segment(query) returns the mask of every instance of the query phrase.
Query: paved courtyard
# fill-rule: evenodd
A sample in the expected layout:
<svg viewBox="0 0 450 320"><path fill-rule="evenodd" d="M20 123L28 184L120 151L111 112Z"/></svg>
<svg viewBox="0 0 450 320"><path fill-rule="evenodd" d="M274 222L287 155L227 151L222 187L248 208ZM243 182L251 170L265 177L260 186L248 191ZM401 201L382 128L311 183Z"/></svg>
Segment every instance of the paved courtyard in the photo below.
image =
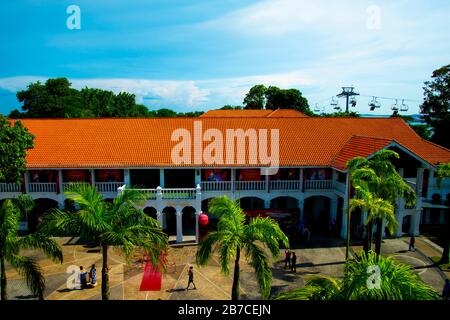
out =
<svg viewBox="0 0 450 320"><path fill-rule="evenodd" d="M229 275L225 276L220 271L218 258L215 254L207 266L198 268L195 263L196 245L171 246L168 253L168 264L166 272L162 276L162 287L160 291L139 291L143 275L144 265L139 254L135 256L127 263L121 254L110 248L109 256L111 299L124 300L225 300L230 299L232 280L232 268ZM33 252L26 252L27 255L38 258L46 278L46 290L43 298L50 300L101 300L101 254L99 248L76 243L77 239L59 238L64 254L64 264L55 264L44 256ZM316 241L314 247L302 247L295 249L297 256L297 274L284 270L283 256L277 261L273 261L273 293L303 286L308 275L321 273L337 277L342 277L345 258L345 248L341 240L321 243ZM394 239L383 242L383 254L393 255L400 261L414 266L424 280L440 291L444 280L445 275L436 268L422 251L408 252L408 246L405 239ZM83 266L88 269L92 263L96 263L99 283L95 288L80 290L68 290L67 285L67 280L70 275L67 271L70 266ZM256 299L260 298L258 287L252 268L245 260L245 255L241 261L241 293L243 299ZM34 299L23 280L13 268L7 266L8 288L9 299ZM190 265L194 265L196 289L184 290L187 284L187 270ZM359 250L358 246L352 249Z"/></svg>

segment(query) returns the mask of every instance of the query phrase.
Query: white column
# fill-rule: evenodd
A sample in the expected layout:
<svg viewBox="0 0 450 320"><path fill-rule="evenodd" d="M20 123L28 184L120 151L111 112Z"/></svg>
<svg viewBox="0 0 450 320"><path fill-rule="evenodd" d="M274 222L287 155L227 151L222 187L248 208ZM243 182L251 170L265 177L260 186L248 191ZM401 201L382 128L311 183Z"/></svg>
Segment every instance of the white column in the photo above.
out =
<svg viewBox="0 0 450 320"><path fill-rule="evenodd" d="M264 208L266 209L270 209L270 207L271 201L269 199L265 199L264 202Z"/></svg>
<svg viewBox="0 0 450 320"><path fill-rule="evenodd" d="M164 171L164 169L160 169L160 184L159 184L163 189L165 186Z"/></svg>
<svg viewBox="0 0 450 320"><path fill-rule="evenodd" d="M63 185L63 175L62 170L58 170L58 178L59 182L58 180L59 186L58 185L60 193L61 194L65 193L64 192Z"/></svg>
<svg viewBox="0 0 450 320"><path fill-rule="evenodd" d="M195 212L196 226L196 243L199 243L199 217L201 213L202 215L202 211L197 211Z"/></svg>
<svg viewBox="0 0 450 320"><path fill-rule="evenodd" d="M300 191L303 192L304 176L304 172L303 168L300 168Z"/></svg>
<svg viewBox="0 0 450 320"><path fill-rule="evenodd" d="M126 188L131 188L130 170L131 169L124 169L124 184L128 187Z"/></svg>
<svg viewBox="0 0 450 320"><path fill-rule="evenodd" d="M419 235L420 217L420 213L416 211L411 217L411 221L409 233L411 234L411 233L415 235L413 236L417 236Z"/></svg>
<svg viewBox="0 0 450 320"><path fill-rule="evenodd" d="M157 220L160 224L163 229L163 227L162 212L158 211L157 212Z"/></svg>
<svg viewBox="0 0 450 320"><path fill-rule="evenodd" d="M195 185L197 185L201 184L201 169L197 168L199 169L195 169Z"/></svg>
<svg viewBox="0 0 450 320"><path fill-rule="evenodd" d="M300 216L299 217L300 220L303 220L304 214L304 201L303 196L299 201Z"/></svg>
<svg viewBox="0 0 450 320"><path fill-rule="evenodd" d="M268 173L267 171L265 176L264 175L266 185L265 187L265 191L267 194L270 190L270 177L267 173Z"/></svg>
<svg viewBox="0 0 450 320"><path fill-rule="evenodd" d="M25 191L27 193L29 193L29 179L30 181L29 176L30 175L29 171L25 171L24 175Z"/></svg>
<svg viewBox="0 0 450 320"><path fill-rule="evenodd" d="M403 214L398 213L397 216L398 225L395 235L395 237L401 237L402 235L403 216Z"/></svg>
<svg viewBox="0 0 450 320"><path fill-rule="evenodd" d="M236 188L235 184L236 180L236 169L232 168L231 171L231 192L234 193Z"/></svg>
<svg viewBox="0 0 450 320"><path fill-rule="evenodd" d="M177 231L176 238L176 242L179 243L183 242L183 238L182 221L182 211L177 211L176 214L176 233Z"/></svg>
<svg viewBox="0 0 450 320"><path fill-rule="evenodd" d="M341 234L341 238L346 239L347 239L347 229L348 227L347 222L348 214L347 210L348 206L348 200L349 196L348 196L350 180L349 182L349 175L347 172L346 179L346 189L344 194L343 203L343 208L342 223Z"/></svg>
<svg viewBox="0 0 450 320"><path fill-rule="evenodd" d="M424 170L426 169L422 168L418 168L417 171L416 185L416 189L415 191L417 196L417 200L418 199L422 197L422 195L423 180Z"/></svg>
<svg viewBox="0 0 450 320"><path fill-rule="evenodd" d="M366 209L362 209L361 218L361 224L364 225L365 225L365 222L367 218L367 211Z"/></svg>
<svg viewBox="0 0 450 320"><path fill-rule="evenodd" d="M382 238L385 238L386 236L386 231L385 233L386 227L386 219L383 219L382 224Z"/></svg>
<svg viewBox="0 0 450 320"><path fill-rule="evenodd" d="M95 174L94 169L90 169L89 171L90 171L91 178L91 182L92 186L95 186Z"/></svg>

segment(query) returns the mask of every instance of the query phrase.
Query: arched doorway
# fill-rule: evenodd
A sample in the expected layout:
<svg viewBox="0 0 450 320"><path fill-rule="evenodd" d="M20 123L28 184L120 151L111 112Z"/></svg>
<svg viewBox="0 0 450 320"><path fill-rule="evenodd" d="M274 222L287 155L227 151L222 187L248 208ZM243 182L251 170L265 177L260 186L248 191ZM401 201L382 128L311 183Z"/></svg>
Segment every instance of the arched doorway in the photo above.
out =
<svg viewBox="0 0 450 320"><path fill-rule="evenodd" d="M39 226L42 222L46 213L52 209L57 208L58 208L58 202L54 200L46 198L39 198L34 200L35 206L35 208L30 212L28 220L29 224L29 231L32 232L36 230L37 226Z"/></svg>
<svg viewBox="0 0 450 320"><path fill-rule="evenodd" d="M330 216L330 198L323 196L313 196L306 199L304 205L304 215L303 215L306 225L310 229L313 234L328 234L328 227Z"/></svg>
<svg viewBox="0 0 450 320"><path fill-rule="evenodd" d="M143 212L150 217L156 220L157 220L157 210L153 207L148 207L144 208Z"/></svg>
<svg viewBox="0 0 450 320"><path fill-rule="evenodd" d="M176 212L175 208L171 207L166 207L163 209L163 213L165 224L163 227L165 232L170 236L172 235L176 235Z"/></svg>
<svg viewBox="0 0 450 320"><path fill-rule="evenodd" d="M189 206L190 207L184 207L182 211L182 225L183 235L195 235L196 233L196 217L195 213L196 211L193 207Z"/></svg>
<svg viewBox="0 0 450 320"><path fill-rule="evenodd" d="M264 200L260 198L256 197L244 197L239 200L241 208L244 210L253 210L264 209Z"/></svg>

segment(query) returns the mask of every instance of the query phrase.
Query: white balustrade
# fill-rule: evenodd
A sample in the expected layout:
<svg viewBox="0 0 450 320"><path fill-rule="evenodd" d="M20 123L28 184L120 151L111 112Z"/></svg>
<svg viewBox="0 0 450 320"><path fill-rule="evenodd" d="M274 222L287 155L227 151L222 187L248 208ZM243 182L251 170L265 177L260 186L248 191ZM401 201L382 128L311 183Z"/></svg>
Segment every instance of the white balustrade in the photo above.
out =
<svg viewBox="0 0 450 320"><path fill-rule="evenodd" d="M194 188L184 188L186 189L176 188L178 189L163 188L162 191L162 199L172 199L170 200L177 199L195 199L196 197L196 189Z"/></svg>
<svg viewBox="0 0 450 320"><path fill-rule="evenodd" d="M157 195L157 190L155 189L136 189L140 192L145 194L148 200L155 200L157 198L156 193Z"/></svg>
<svg viewBox="0 0 450 320"><path fill-rule="evenodd" d="M121 187L126 183L122 182L96 182L95 185L98 191L101 192L117 192L119 187Z"/></svg>
<svg viewBox="0 0 450 320"><path fill-rule="evenodd" d="M252 191L255 190L264 191L266 188L266 182L264 181L237 181L235 182L236 190L248 190Z"/></svg>
<svg viewBox="0 0 450 320"><path fill-rule="evenodd" d="M21 188L20 184L12 183L0 183L0 192L5 192L12 193L21 192Z"/></svg>
<svg viewBox="0 0 450 320"><path fill-rule="evenodd" d="M203 181L205 182L201 182L201 189L204 191L230 191L232 186L231 181Z"/></svg>
<svg viewBox="0 0 450 320"><path fill-rule="evenodd" d="M304 183L304 189L307 190L325 190L332 189L333 187L333 180L305 180Z"/></svg>
<svg viewBox="0 0 450 320"><path fill-rule="evenodd" d="M40 183L28 183L28 189L30 193L55 193L56 191L56 183L42 183L38 182Z"/></svg>
<svg viewBox="0 0 450 320"><path fill-rule="evenodd" d="M63 184L62 183L64 192L67 191L71 191L74 187L75 186L82 184L90 185L89 184L88 182L65 182Z"/></svg>
<svg viewBox="0 0 450 320"><path fill-rule="evenodd" d="M274 180L272 181L271 182L271 190L299 190L300 188L300 181L298 180Z"/></svg>

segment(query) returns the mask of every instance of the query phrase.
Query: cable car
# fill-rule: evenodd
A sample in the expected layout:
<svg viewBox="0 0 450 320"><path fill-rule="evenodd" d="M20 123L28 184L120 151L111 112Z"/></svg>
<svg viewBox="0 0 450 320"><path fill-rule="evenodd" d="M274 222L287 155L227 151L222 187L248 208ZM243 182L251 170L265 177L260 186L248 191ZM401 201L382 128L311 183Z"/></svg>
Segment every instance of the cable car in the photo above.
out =
<svg viewBox="0 0 450 320"><path fill-rule="evenodd" d="M381 108L381 104L378 102L376 97L373 97L372 101L369 102L370 111L374 111L376 109Z"/></svg>
<svg viewBox="0 0 450 320"><path fill-rule="evenodd" d="M406 100L402 100L402 105L400 107L400 111L405 112L407 112L409 109L408 105L406 105L404 101Z"/></svg>
<svg viewBox="0 0 450 320"><path fill-rule="evenodd" d="M349 102L352 108L353 106L353 108L356 107L357 103L356 99L353 97L352 97Z"/></svg>
<svg viewBox="0 0 450 320"><path fill-rule="evenodd" d="M317 113L321 111L319 106L317 105L319 104L315 104L314 111L315 112Z"/></svg>

